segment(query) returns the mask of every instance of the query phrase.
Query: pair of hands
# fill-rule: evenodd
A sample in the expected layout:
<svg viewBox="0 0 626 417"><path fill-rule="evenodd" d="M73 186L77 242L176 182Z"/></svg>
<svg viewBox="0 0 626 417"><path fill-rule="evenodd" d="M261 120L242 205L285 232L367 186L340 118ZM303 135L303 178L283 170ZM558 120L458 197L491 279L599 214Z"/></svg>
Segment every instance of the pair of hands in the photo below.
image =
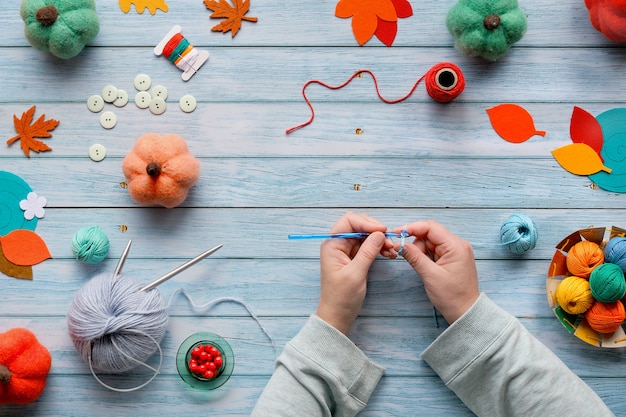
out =
<svg viewBox="0 0 626 417"><path fill-rule="evenodd" d="M321 277L321 289L320 298L316 315L346 335L360 312L366 294L368 271L378 254L388 258L397 258L400 242L395 243L381 232L387 232L387 227L375 219L367 215L348 212L331 228L331 233L362 231L372 233L365 240L351 239L330 239L323 242L320 251ZM453 234L440 224L432 221L419 221L392 230L399 233L406 229L410 236L406 240L401 256L410 264L423 281L428 298L449 323L453 323L466 311L470 308L479 296L477 271L471 244Z"/></svg>

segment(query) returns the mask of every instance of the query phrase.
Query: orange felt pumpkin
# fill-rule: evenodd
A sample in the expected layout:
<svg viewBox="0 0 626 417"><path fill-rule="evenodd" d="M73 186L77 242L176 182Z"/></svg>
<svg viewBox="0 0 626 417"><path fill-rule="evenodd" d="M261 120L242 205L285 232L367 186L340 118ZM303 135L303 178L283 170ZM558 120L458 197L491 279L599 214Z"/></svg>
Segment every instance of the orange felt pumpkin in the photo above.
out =
<svg viewBox="0 0 626 417"><path fill-rule="evenodd" d="M626 0L585 0L585 4L589 12L591 22L594 28L602 33L609 39L618 42L626 42Z"/></svg>
<svg viewBox="0 0 626 417"><path fill-rule="evenodd" d="M23 328L15 328L0 334L0 404L10 403L15 404L25 404L36 400L44 390L47 376L51 367L51 356L46 347L39 343L36 337L30 330Z"/></svg>
<svg viewBox="0 0 626 417"><path fill-rule="evenodd" d="M198 180L200 173L200 163L189 151L183 138L175 134L165 134L147 133L138 138L134 146L124 159L122 165L123 171L126 178L130 195L136 202L142 205L159 205L169 208L177 207L186 199L189 190Z"/></svg>

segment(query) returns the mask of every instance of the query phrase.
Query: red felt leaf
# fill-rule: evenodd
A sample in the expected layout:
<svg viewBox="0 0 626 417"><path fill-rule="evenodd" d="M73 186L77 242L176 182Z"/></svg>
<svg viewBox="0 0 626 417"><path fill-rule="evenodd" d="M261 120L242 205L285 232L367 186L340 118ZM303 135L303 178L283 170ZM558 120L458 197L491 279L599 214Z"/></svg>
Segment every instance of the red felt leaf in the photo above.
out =
<svg viewBox="0 0 626 417"><path fill-rule="evenodd" d="M378 17L378 24L377 28L375 32L375 36L384 44L389 47L392 45L397 33L397 22L391 22L383 20Z"/></svg>
<svg viewBox="0 0 626 417"><path fill-rule="evenodd" d="M5 236L0 239L4 255L8 261L14 264L23 266L34 265L52 257L45 242L38 234L33 231L25 229L18 229L10 232Z"/></svg>
<svg viewBox="0 0 626 417"><path fill-rule="evenodd" d="M398 18L407 18L413 15L413 12L412 7L408 0L391 0L394 6Z"/></svg>
<svg viewBox="0 0 626 417"><path fill-rule="evenodd" d="M336 4L335 16L342 18L348 18L352 17L352 27L353 33L359 45L363 45L373 36L376 31L378 26L379 18L388 22L397 21L397 14L392 0L341 0Z"/></svg>
<svg viewBox="0 0 626 417"><path fill-rule="evenodd" d="M529 112L521 106L514 104L502 104L486 110L490 119L492 125L495 131L505 140L514 143L520 143L529 139L534 135L545 136L546 132L536 130L533 119Z"/></svg>
<svg viewBox="0 0 626 417"><path fill-rule="evenodd" d="M601 126L595 117L580 107L574 106L570 126L570 137L574 143L583 143L591 147L598 155L603 162L601 151L603 144L603 134Z"/></svg>

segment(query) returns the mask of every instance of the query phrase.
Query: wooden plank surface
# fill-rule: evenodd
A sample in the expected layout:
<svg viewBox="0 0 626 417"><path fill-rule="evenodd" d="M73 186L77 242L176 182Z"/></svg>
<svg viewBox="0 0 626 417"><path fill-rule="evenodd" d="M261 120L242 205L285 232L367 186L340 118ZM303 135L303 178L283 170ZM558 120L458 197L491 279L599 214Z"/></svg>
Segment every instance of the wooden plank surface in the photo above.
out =
<svg viewBox="0 0 626 417"><path fill-rule="evenodd" d="M16 280L0 274L0 332L16 326L32 329L52 353L53 365L45 392L37 402L23 406L0 405L0 416L195 415L202 409L218 416L248 416L270 375L276 355L315 309L319 292L318 241L293 242L286 239L287 233L324 232L347 210L367 212L392 227L425 218L438 220L474 245L482 291L515 316L596 391L617 415L626 415L624 350L593 348L567 333L547 305L545 277L556 244L570 232L591 226L626 226L626 197L594 187L590 179L569 174L552 158L551 151L570 142L569 127L574 105L595 115L626 104L625 47L609 41L591 27L583 0L526 0L521 5L528 18L528 31L510 52L495 64L459 55L445 26L445 15L456 0L412 2L414 17L400 20L395 45L389 49L374 39L361 48L353 38L349 21L334 17L335 0L277 2L252 0L249 15L259 17L258 23L245 22L236 37L210 31L216 23L200 0L170 0L168 13L122 13L116 1L96 1L102 30L79 56L65 62L31 48L24 36L18 0L6 0L0 13L0 139L15 135L12 119L36 104L37 113L62 121L47 142L54 151L25 157L17 144L0 148L0 169L18 175L49 202L36 230L47 243L54 258L33 267L33 281ZM160 375L144 389L128 394L114 392L99 385L74 349L67 330L66 315L74 295L92 276L112 271L129 238L134 242L123 273L147 283L211 246L224 243L222 250L159 287L170 313ZM352 339L388 371L362 416L465 416L472 415L418 355L445 328L442 317L436 322L420 281L405 262L380 259L372 268L368 295ZM121 162L138 136L150 132L181 134L202 164L202 176L182 206L171 210L136 206L123 186ZM188 335L200 331L217 332L231 343L237 360L233 376L222 388L209 393L194 390L181 381L174 366L177 349ZM442 60L459 64L467 81L466 91L452 103L443 104L432 101L421 84L405 102L389 106L376 97L373 81L367 74L335 92L313 84L305 91L315 109L314 123L287 136L285 130L306 121L311 114L302 96L302 84L313 78L336 86L361 69L374 71L382 94L389 99L402 98L428 69ZM192 44L211 53L209 61L188 83L182 82L179 70L151 50L175 23ZM537 129L548 132L521 144L506 143L493 131L485 110L501 103L520 103L533 115ZM516 256L498 244L499 225L512 213L527 213L537 224L540 238L535 250ZM74 259L70 249L73 233L88 225L99 225L112 241L109 257L99 265L85 265ZM87 111L86 100L109 83L128 91L132 102L122 108L107 107L118 115L118 125L109 131L99 127L99 115ZM133 77L142 72L169 89L168 110L158 117L133 105ZM272 336L276 349L240 303L224 303L208 308L195 308L178 290L184 289L199 307L221 296L244 301ZM105 145L108 156L99 164L88 159L88 148L96 142ZM188 114L178 109L178 99L188 93L198 100L198 110ZM140 384L148 375L139 373L113 378L110 383Z"/></svg>

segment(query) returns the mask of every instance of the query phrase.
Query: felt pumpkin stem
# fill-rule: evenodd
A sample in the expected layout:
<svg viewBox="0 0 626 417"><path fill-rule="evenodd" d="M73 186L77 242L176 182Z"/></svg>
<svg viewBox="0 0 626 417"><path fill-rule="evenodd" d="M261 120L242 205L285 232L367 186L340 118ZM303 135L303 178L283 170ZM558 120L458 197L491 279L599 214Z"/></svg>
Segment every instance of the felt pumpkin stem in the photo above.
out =
<svg viewBox="0 0 626 417"><path fill-rule="evenodd" d="M36 12L36 20L43 26L49 26L55 23L58 17L58 11L56 7L52 5L39 8Z"/></svg>
<svg viewBox="0 0 626 417"><path fill-rule="evenodd" d="M0 383L8 384L10 382L11 376L11 372L6 365L4 365L0 364Z"/></svg>
<svg viewBox="0 0 626 417"><path fill-rule="evenodd" d="M494 30L498 27L500 26L501 20L499 15L495 14L485 17L485 18L483 22L483 26L488 30Z"/></svg>
<svg viewBox="0 0 626 417"><path fill-rule="evenodd" d="M160 175L161 171L161 165L156 162L151 162L147 165L146 170L147 174L152 177L157 177Z"/></svg>

